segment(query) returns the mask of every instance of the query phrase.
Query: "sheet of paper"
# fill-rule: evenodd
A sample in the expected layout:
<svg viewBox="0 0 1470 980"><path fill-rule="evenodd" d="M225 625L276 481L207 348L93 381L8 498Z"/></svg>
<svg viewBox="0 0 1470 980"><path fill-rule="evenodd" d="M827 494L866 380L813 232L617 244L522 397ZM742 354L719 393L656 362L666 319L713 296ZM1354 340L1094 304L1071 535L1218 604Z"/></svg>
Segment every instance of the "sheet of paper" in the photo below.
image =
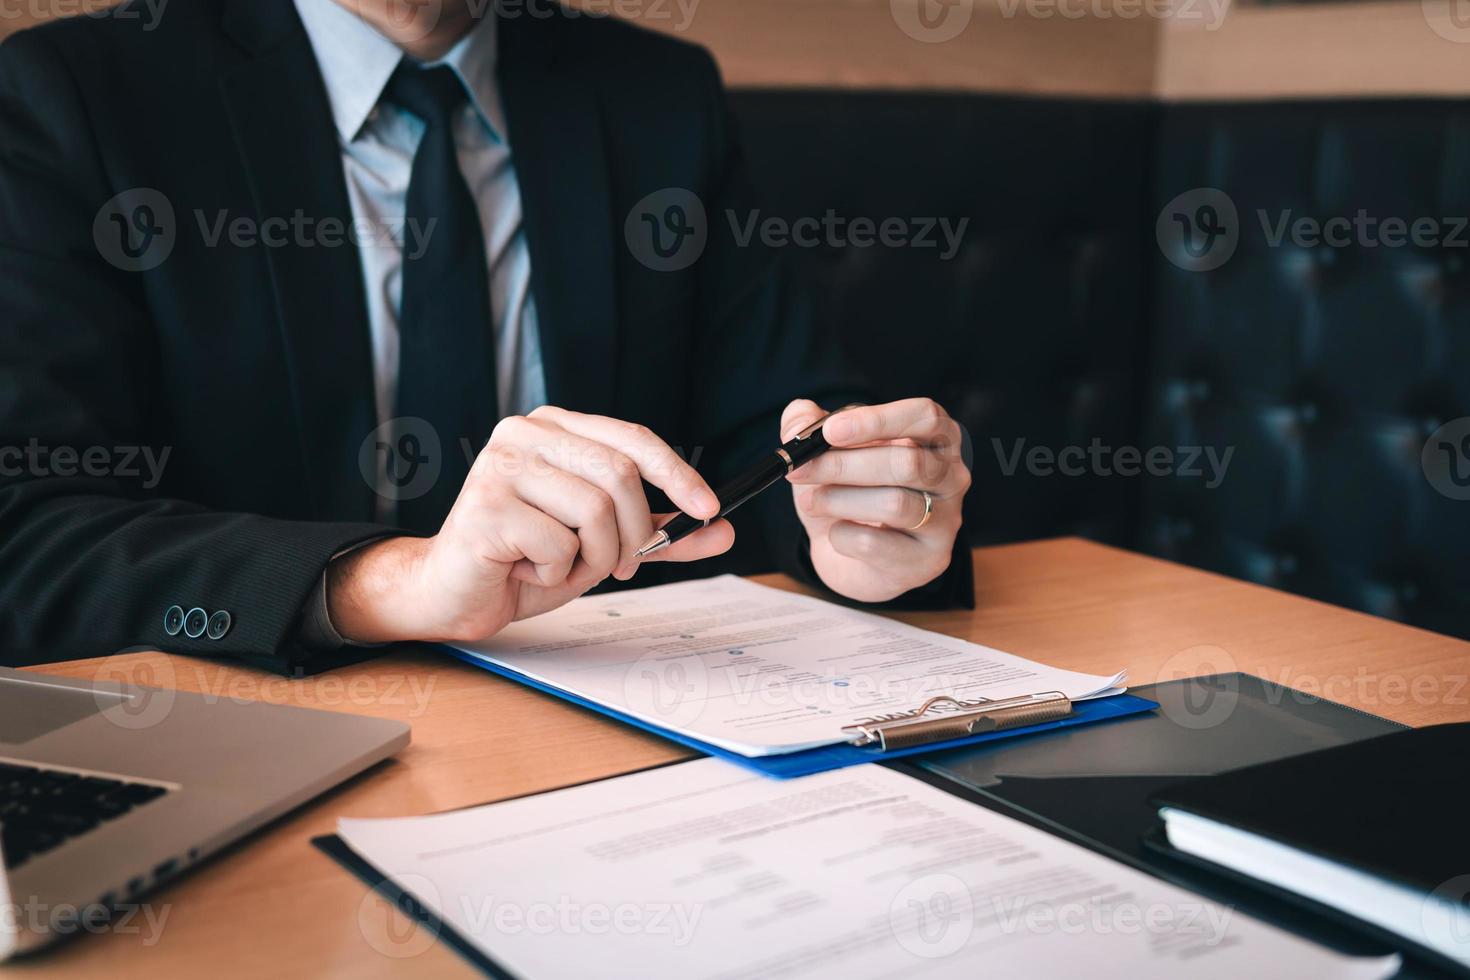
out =
<svg viewBox="0 0 1470 980"><path fill-rule="evenodd" d="M1006 653L816 599L761 586L733 575L580 598L557 610L511 626L483 644L463 649L485 660L646 721L747 756L778 754L846 741L842 727L911 711L933 696L997 699L1057 690L1076 700L1120 692L1124 674L1108 677L1055 669Z"/></svg>
<svg viewBox="0 0 1470 980"><path fill-rule="evenodd" d="M1397 970L1397 957L1368 960L1343 957L893 770L869 765L783 781L764 779L720 759L704 759L491 806L420 818L339 821L339 833L353 849L496 962L520 978L712 980L1039 977L1222 980L1379 978Z"/></svg>

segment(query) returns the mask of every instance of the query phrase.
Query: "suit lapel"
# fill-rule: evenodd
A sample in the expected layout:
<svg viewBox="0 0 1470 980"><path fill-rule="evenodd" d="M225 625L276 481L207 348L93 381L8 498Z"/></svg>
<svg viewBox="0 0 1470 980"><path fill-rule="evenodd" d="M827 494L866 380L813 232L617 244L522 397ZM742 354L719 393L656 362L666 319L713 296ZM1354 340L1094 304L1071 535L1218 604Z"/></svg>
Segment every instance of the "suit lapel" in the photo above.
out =
<svg viewBox="0 0 1470 980"><path fill-rule="evenodd" d="M503 17L499 23L499 75L511 149L522 200L549 401L579 411L607 414L614 409L617 330L613 232L607 164L597 100L590 84L572 74L571 65L559 69L551 34L558 25L536 16Z"/></svg>
<svg viewBox="0 0 1470 980"><path fill-rule="evenodd" d="M358 449L376 424L368 320L360 255L343 233L335 246L266 248L312 498L313 514L322 519L370 519L373 514L373 488L358 473ZM311 46L289 0L230 0L223 25L247 52L247 60L223 77L222 86L229 118L247 170L258 219L292 219L298 212L315 222L337 221L342 232L351 225L352 215L330 107Z"/></svg>

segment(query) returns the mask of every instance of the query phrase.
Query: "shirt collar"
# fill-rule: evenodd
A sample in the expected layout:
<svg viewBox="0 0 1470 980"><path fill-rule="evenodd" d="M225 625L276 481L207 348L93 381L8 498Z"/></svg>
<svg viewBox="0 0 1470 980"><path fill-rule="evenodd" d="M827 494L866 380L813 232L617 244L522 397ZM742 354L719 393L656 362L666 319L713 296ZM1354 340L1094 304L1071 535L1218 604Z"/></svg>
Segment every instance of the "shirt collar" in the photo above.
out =
<svg viewBox="0 0 1470 980"><path fill-rule="evenodd" d="M503 139L506 131L496 75L498 46L498 17L491 11L439 61L434 63L447 65L454 69L469 92L471 102L482 121L496 139Z"/></svg>
<svg viewBox="0 0 1470 980"><path fill-rule="evenodd" d="M394 71L405 56L403 51L359 17L334 0L295 0L295 5L313 47L327 92L336 128L344 143L353 142L374 111ZM496 78L497 18L489 14L434 65L446 65L455 70L465 84L478 115L498 140L505 131Z"/></svg>

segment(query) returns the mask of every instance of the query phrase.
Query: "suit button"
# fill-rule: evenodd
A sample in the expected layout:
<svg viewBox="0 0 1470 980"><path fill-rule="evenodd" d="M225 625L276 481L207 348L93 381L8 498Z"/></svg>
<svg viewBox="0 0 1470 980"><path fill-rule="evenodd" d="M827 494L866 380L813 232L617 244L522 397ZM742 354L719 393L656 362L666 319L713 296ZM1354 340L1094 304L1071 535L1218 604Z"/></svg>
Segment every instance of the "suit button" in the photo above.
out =
<svg viewBox="0 0 1470 980"><path fill-rule="evenodd" d="M202 608L194 607L188 611L185 617L183 627L185 633L188 637L197 639L203 635L207 627L208 615Z"/></svg>
<svg viewBox="0 0 1470 980"><path fill-rule="evenodd" d="M185 619L185 613L181 606L173 605L166 610L164 618L164 629L168 636L177 636L183 627Z"/></svg>
<svg viewBox="0 0 1470 980"><path fill-rule="evenodd" d="M207 637L212 640L218 640L225 636L231 627L232 621L230 614L226 611L220 610L212 614L209 618L207 626Z"/></svg>

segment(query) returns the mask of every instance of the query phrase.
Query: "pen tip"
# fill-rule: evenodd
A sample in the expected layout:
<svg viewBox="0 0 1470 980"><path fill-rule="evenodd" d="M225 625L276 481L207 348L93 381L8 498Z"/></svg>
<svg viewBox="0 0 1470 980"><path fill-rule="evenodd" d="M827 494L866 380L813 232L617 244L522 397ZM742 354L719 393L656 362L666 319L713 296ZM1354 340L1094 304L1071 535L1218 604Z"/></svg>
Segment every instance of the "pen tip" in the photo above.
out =
<svg viewBox="0 0 1470 980"><path fill-rule="evenodd" d="M659 530L635 552L635 557L640 559L669 545L669 534L663 530Z"/></svg>

